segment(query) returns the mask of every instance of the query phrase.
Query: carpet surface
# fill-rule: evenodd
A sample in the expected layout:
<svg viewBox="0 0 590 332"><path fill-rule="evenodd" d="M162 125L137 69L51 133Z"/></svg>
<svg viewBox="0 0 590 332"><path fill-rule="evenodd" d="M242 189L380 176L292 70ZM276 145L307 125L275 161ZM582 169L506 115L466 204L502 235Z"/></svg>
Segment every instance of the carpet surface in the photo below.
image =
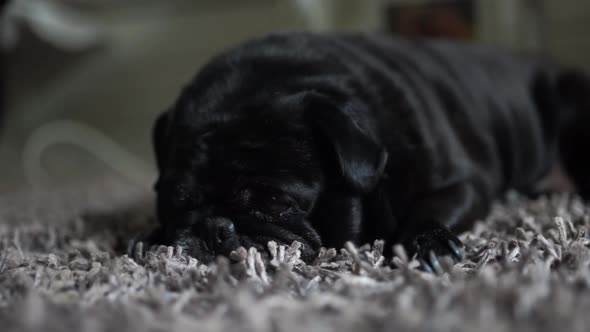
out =
<svg viewBox="0 0 590 332"><path fill-rule="evenodd" d="M462 262L443 261L444 274L434 275L417 270L417 262L408 259L400 248L392 270L381 257L382 242L358 248L350 245L340 250L323 250L313 264L304 264L298 259L297 243L285 248L269 243L272 260L263 262L255 250L239 250L231 257L207 266L171 247L159 247L133 260L124 254L128 238L147 225L154 223L152 199L148 193L116 182L100 181L66 189L13 194L0 199L0 331L349 331L382 331L405 330L440 331L586 331L590 328L590 243L587 233L590 223L590 207L573 195L557 195L532 201L512 193L495 205L490 216L460 237L468 247L466 257Z"/></svg>

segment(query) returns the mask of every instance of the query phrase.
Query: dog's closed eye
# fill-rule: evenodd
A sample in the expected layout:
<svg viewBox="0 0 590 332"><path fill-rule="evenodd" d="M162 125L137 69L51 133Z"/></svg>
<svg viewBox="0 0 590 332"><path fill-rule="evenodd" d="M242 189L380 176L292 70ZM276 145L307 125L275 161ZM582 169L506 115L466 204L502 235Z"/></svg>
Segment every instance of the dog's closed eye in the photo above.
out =
<svg viewBox="0 0 590 332"><path fill-rule="evenodd" d="M272 215L276 215L281 216L286 213L293 207L293 201L287 196L283 195L281 196L270 196L270 198L265 204Z"/></svg>
<svg viewBox="0 0 590 332"><path fill-rule="evenodd" d="M287 214L297 206L296 202L290 197L284 193L276 192L269 188L260 188L256 189L246 188L242 188L234 193L231 201L235 207L246 210L253 206L257 207L256 215L266 215L270 217L281 217Z"/></svg>

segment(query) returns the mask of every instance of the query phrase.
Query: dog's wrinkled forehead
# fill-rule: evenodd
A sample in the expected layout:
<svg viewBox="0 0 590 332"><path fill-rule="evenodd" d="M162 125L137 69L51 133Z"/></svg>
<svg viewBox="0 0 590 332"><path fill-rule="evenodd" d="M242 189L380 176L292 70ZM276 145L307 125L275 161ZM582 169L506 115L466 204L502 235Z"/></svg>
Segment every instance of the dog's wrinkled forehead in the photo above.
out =
<svg viewBox="0 0 590 332"><path fill-rule="evenodd" d="M174 195L178 195L184 191L199 191L205 193L222 193L244 183L243 179L272 182L277 184L298 182L304 184L316 183L320 180L321 172L309 133L299 125L291 122L272 120L268 118L253 119L233 121L204 128L178 128L172 135L174 150L162 178L169 178L164 181ZM188 186L186 190L178 190L178 186L184 187Z"/></svg>

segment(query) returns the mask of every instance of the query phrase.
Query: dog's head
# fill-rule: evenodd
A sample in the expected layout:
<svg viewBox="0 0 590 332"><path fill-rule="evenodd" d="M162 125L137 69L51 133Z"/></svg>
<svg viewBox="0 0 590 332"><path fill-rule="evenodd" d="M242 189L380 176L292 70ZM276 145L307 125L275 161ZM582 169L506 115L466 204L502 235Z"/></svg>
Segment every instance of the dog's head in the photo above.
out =
<svg viewBox="0 0 590 332"><path fill-rule="evenodd" d="M323 221L313 217L327 192L339 192L348 197L359 195L371 191L383 171L387 156L383 149L361 129L344 106L334 105L329 98L312 93L303 93L274 99L270 102L253 106L239 106L203 111L194 106L189 92L185 92L174 108L159 117L154 128L154 142L157 162L160 174L156 184L158 213L162 228L161 240L164 244L181 246L192 255L207 262L217 255L226 255L239 246L265 248L270 239L286 245L299 240L303 245L302 258L311 259L321 245L337 233L340 238L352 237L352 226L343 224L333 230L321 226ZM351 207L341 206L336 209L347 209ZM320 218L329 218L325 212Z"/></svg>

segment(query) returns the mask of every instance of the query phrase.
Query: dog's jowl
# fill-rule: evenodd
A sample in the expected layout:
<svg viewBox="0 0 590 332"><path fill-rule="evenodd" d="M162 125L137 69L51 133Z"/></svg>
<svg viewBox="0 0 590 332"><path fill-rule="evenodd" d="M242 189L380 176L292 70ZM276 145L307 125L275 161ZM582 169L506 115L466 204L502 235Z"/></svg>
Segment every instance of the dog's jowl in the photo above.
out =
<svg viewBox="0 0 590 332"><path fill-rule="evenodd" d="M325 35L305 33L288 33L268 36L239 46L212 59L182 91L175 104L158 118L153 135L159 173L156 189L160 228L146 239L154 244L178 245L202 261L209 261L217 255L226 255L239 246L265 248L268 241L289 244L296 240L303 244L302 258L311 260L320 247L341 247L347 240L361 244L384 238L388 249L400 242L428 266L437 265L439 255L461 256L462 244L454 234L486 215L492 201L511 187L526 194L538 194L540 182L555 165L561 164L582 196L590 196L590 159L583 149L590 140L590 78L581 72L566 70L546 60L512 55L481 46L469 46L443 41L408 40L382 35Z"/></svg>

